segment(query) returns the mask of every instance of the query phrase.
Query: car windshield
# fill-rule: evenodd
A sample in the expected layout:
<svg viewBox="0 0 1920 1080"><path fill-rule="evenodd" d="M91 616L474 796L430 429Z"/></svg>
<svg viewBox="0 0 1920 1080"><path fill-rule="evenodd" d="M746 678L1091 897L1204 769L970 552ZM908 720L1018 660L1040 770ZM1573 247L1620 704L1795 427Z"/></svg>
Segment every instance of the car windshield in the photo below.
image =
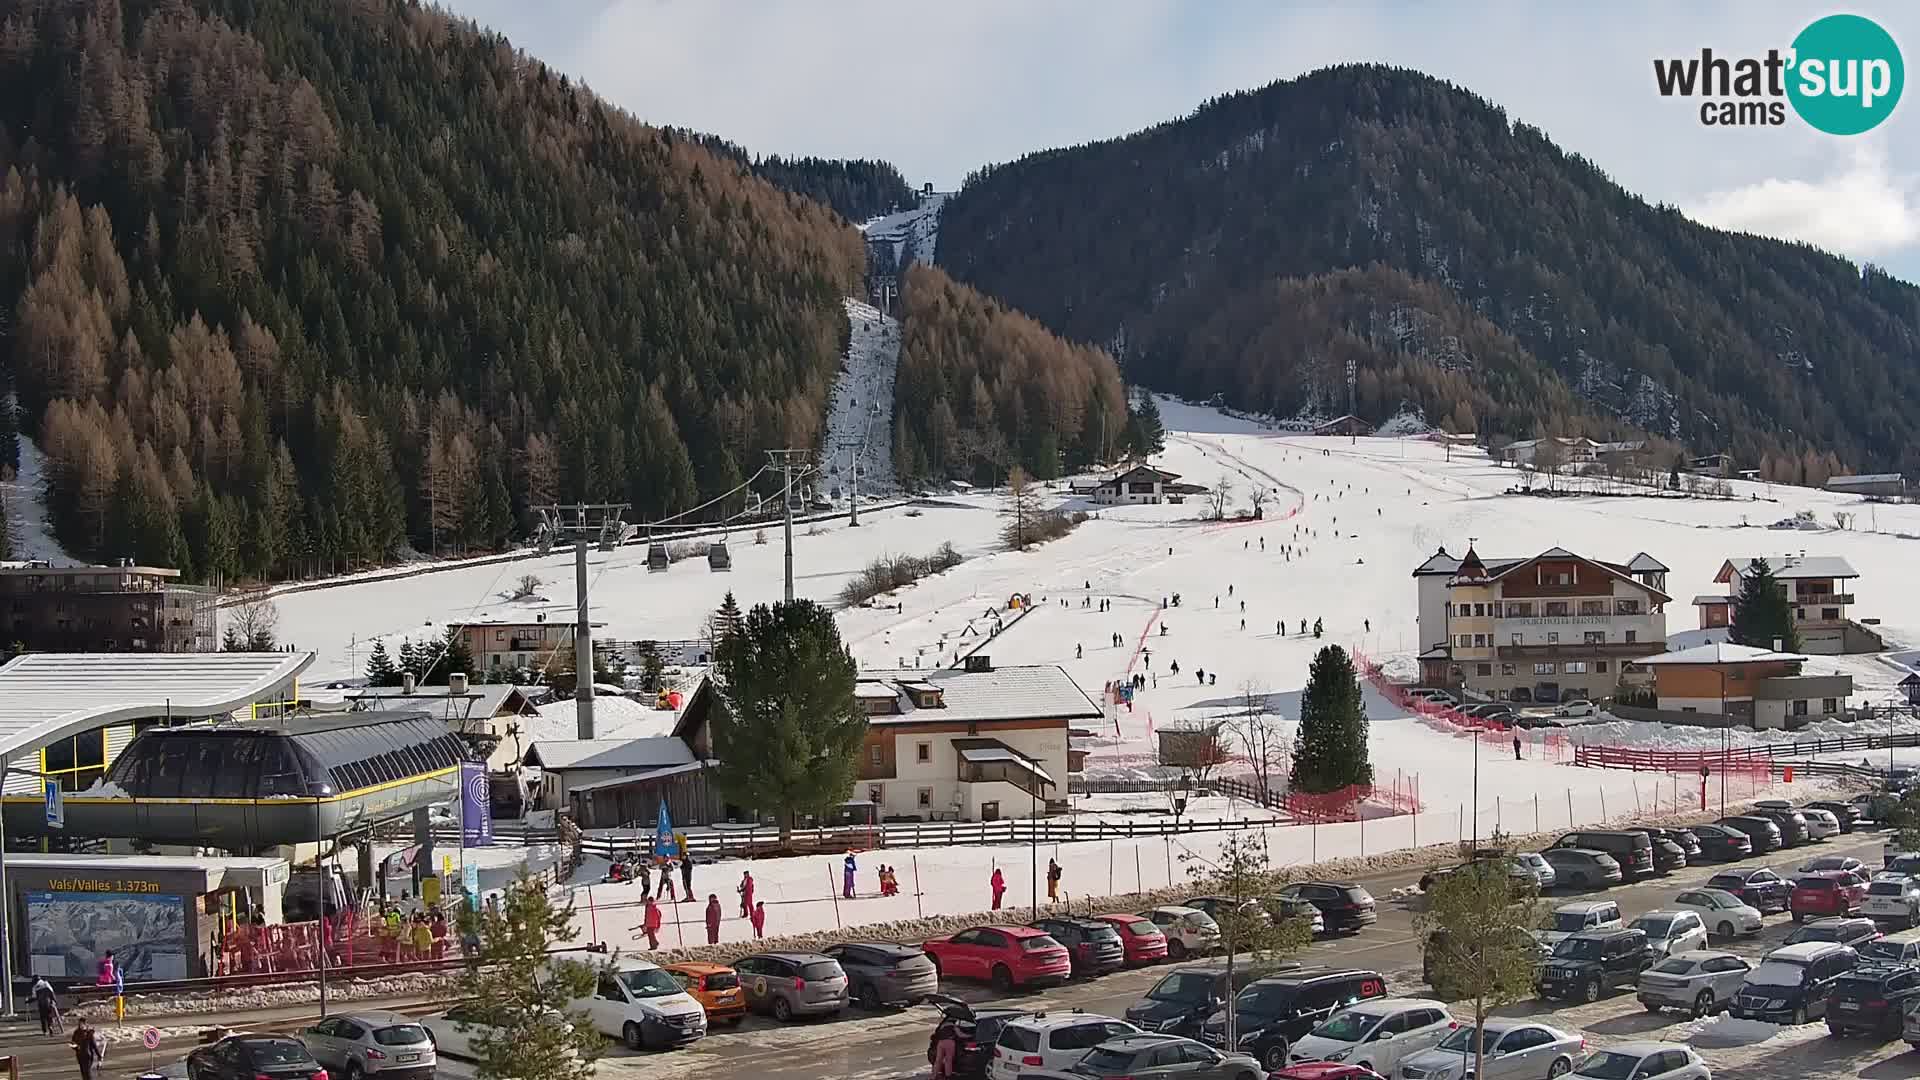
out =
<svg viewBox="0 0 1920 1080"><path fill-rule="evenodd" d="M1206 913L1198 911L1187 913L1181 920L1183 924L1189 927L1201 930L1218 930L1217 923Z"/></svg>
<svg viewBox="0 0 1920 1080"><path fill-rule="evenodd" d="M1691 974L1695 965L1694 961L1680 958L1670 958L1650 969L1654 972L1663 974L1686 975Z"/></svg>
<svg viewBox="0 0 1920 1080"><path fill-rule="evenodd" d="M1475 1029L1469 1026L1462 1026L1455 1029L1438 1045L1438 1049L1453 1051L1463 1051L1472 1049ZM1488 1028L1485 1033L1485 1046L1490 1047L1494 1046L1505 1032L1501 1029Z"/></svg>
<svg viewBox="0 0 1920 1080"><path fill-rule="evenodd" d="M812 980L826 980L840 977L845 973L837 961L826 960L810 962L803 965L800 971L801 977Z"/></svg>
<svg viewBox="0 0 1920 1080"><path fill-rule="evenodd" d="M1297 996L1297 989L1294 985L1282 984L1267 986L1251 986L1241 991L1236 1000L1236 1010L1244 1015L1275 1016L1286 1010Z"/></svg>
<svg viewBox="0 0 1920 1080"><path fill-rule="evenodd" d="M618 977L635 1000L667 996L682 992L681 984L665 971L657 967L620 972Z"/></svg>
<svg viewBox="0 0 1920 1080"><path fill-rule="evenodd" d="M1746 884L1746 880L1736 876L1717 876L1708 880L1708 886L1723 889L1730 891L1740 891Z"/></svg>
<svg viewBox="0 0 1920 1080"><path fill-rule="evenodd" d="M1164 977L1146 996L1154 1000L1185 1003L1203 1001L1209 996L1214 981L1211 976L1199 973L1180 972Z"/></svg>
<svg viewBox="0 0 1920 1080"><path fill-rule="evenodd" d="M291 1040L262 1040L246 1043L248 1056L254 1065L259 1066L304 1064L312 1059L302 1044Z"/></svg>
<svg viewBox="0 0 1920 1080"><path fill-rule="evenodd" d="M1601 1051L1587 1057L1576 1070L1575 1076L1595 1080L1630 1080L1640 1060L1639 1056L1609 1051Z"/></svg>
<svg viewBox="0 0 1920 1080"><path fill-rule="evenodd" d="M1555 912L1547 924L1546 929L1568 933L1577 933L1586 928L1587 924L1587 915L1583 912Z"/></svg>
<svg viewBox="0 0 1920 1080"><path fill-rule="evenodd" d="M1335 1016L1312 1031L1313 1036L1341 1042L1358 1042L1379 1022L1380 1016L1349 1009Z"/></svg>
<svg viewBox="0 0 1920 1080"><path fill-rule="evenodd" d="M1564 940L1555 947L1553 954L1554 958L1573 960L1596 960L1601 958L1603 943L1599 940L1573 937Z"/></svg>
<svg viewBox="0 0 1920 1080"><path fill-rule="evenodd" d="M1900 896L1906 889L1905 883L1898 881L1877 881L1869 884L1868 893L1874 896Z"/></svg>
<svg viewBox="0 0 1920 1080"><path fill-rule="evenodd" d="M424 1028L411 1024L401 1024L378 1029L373 1032L374 1040L381 1045L396 1046L414 1045L428 1041L428 1036Z"/></svg>
<svg viewBox="0 0 1920 1080"><path fill-rule="evenodd" d="M1127 931L1134 936L1149 937L1160 935L1162 931L1154 924L1145 921L1125 923Z"/></svg>
<svg viewBox="0 0 1920 1080"><path fill-rule="evenodd" d="M1908 948L1907 944L1886 939L1878 939L1864 944L1861 948L1862 955L1867 958L1903 961Z"/></svg>
<svg viewBox="0 0 1920 1080"><path fill-rule="evenodd" d="M1644 916L1635 920L1632 926L1644 931L1650 939L1665 939L1671 932L1673 921L1670 917L1652 917Z"/></svg>
<svg viewBox="0 0 1920 1080"><path fill-rule="evenodd" d="M1073 1065L1068 1071L1086 1076L1103 1077L1127 1075L1131 1071L1135 1055L1131 1052L1101 1047L1095 1047L1086 1053L1079 1062Z"/></svg>
<svg viewBox="0 0 1920 1080"><path fill-rule="evenodd" d="M1784 987L1798 987L1803 983L1807 969L1800 965L1777 961L1764 961L1745 977L1748 984Z"/></svg>
<svg viewBox="0 0 1920 1080"><path fill-rule="evenodd" d="M1834 926L1804 926L1791 934L1788 939L1789 943L1818 942L1836 942L1840 940L1839 928Z"/></svg>

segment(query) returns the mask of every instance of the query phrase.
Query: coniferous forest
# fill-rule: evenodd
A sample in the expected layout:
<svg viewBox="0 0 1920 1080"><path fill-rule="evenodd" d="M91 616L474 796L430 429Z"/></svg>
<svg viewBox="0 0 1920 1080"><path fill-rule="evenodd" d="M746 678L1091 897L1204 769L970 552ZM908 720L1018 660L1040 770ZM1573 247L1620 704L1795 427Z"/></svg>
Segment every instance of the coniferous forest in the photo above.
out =
<svg viewBox="0 0 1920 1080"><path fill-rule="evenodd" d="M446 552L526 535L530 506L556 499L632 501L636 518L684 507L735 486L758 465L760 448L814 444L848 330L840 297L860 291L861 238L823 206L757 179L742 166L615 110L492 34L400 0L17 0L0 15L0 348L23 428L45 448L50 518L70 551L182 567L198 578L278 577L383 561L407 546Z"/></svg>
<svg viewBox="0 0 1920 1080"><path fill-rule="evenodd" d="M1190 115L1123 138L1039 153L976 173L944 208L937 257L946 271L1029 313L1066 337L1108 345L1134 383L1282 415L1334 416L1354 406L1374 422L1413 409L1437 427L1457 415L1488 435L1604 434L1632 427L1709 451L1725 451L1777 481L1817 483L1837 469L1920 471L1920 418L1902 404L1920 394L1920 288L1803 245L1710 229L1623 190L1598 168L1478 96L1419 73L1376 66L1342 66L1208 102Z"/></svg>

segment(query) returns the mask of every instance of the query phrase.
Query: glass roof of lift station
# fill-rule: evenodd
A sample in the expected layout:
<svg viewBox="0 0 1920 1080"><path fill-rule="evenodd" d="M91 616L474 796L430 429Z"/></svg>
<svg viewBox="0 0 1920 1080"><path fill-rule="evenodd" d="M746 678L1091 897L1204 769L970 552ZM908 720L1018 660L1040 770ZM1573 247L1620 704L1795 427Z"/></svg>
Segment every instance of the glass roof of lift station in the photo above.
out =
<svg viewBox="0 0 1920 1080"><path fill-rule="evenodd" d="M371 713L319 716L292 716L259 721L150 728L138 735L109 771L108 781L136 798L225 798L244 799L338 795L443 772L456 766L465 756L465 746L442 721L421 713Z"/></svg>

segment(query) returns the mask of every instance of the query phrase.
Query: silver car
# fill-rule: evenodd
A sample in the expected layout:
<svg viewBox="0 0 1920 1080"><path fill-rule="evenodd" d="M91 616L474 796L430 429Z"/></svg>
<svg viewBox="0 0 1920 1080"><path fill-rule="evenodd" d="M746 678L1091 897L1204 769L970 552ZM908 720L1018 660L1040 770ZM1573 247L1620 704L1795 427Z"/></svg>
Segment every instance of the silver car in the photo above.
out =
<svg viewBox="0 0 1920 1080"><path fill-rule="evenodd" d="M1538 852L1523 852L1513 856L1514 862L1524 866L1532 872L1537 889L1543 892L1553 888L1557 883L1557 874L1555 868Z"/></svg>
<svg viewBox="0 0 1920 1080"><path fill-rule="evenodd" d="M1725 1009L1733 1001L1752 966L1747 960L1728 952L1701 949L1677 953L1642 973L1638 985L1638 999L1650 1013L1665 1009L1683 1009L1698 1019Z"/></svg>
<svg viewBox="0 0 1920 1080"><path fill-rule="evenodd" d="M436 1047L426 1029L412 1017L395 1012L369 1011L332 1016L302 1031L301 1040L317 1062L348 1080L377 1076L383 1080L432 1080L436 1067Z"/></svg>
<svg viewBox="0 0 1920 1080"><path fill-rule="evenodd" d="M782 952L751 955L732 965L747 995L749 1009L769 1012L777 1020L784 1022L803 1016L835 1015L845 1009L849 1001L847 974L836 960L819 953Z"/></svg>
<svg viewBox="0 0 1920 1080"><path fill-rule="evenodd" d="M1489 1019L1484 1026L1485 1066L1479 1080L1546 1080L1566 1074L1585 1051L1583 1037L1525 1019ZM1459 1080L1473 1069L1475 1028L1463 1024L1437 1046L1401 1061L1397 1080Z"/></svg>

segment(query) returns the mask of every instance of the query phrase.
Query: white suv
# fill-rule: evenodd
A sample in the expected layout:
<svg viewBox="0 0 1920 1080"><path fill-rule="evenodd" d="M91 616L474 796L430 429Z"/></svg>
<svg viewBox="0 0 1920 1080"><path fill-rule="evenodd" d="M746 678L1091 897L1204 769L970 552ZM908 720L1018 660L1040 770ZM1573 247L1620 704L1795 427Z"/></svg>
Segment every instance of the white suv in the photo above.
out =
<svg viewBox="0 0 1920 1080"><path fill-rule="evenodd" d="M1141 1028L1113 1017L1076 1012L1055 1014L1038 1013L1007 1023L1001 1030L998 1041L992 1052L987 1072L989 1080L1015 1080L1022 1073L1038 1069L1063 1070L1076 1063L1093 1048L1110 1039L1141 1032Z"/></svg>
<svg viewBox="0 0 1920 1080"><path fill-rule="evenodd" d="M1401 1059L1435 1046L1457 1026L1444 1003L1436 1000L1391 998L1363 1002L1339 1011L1290 1047L1289 1063L1294 1064L1318 1061L1352 1063L1390 1077Z"/></svg>
<svg viewBox="0 0 1920 1080"><path fill-rule="evenodd" d="M1908 875L1883 872L1875 876L1868 887L1866 896L1860 913L1879 921L1895 922L1909 928L1920 922L1920 880Z"/></svg>

